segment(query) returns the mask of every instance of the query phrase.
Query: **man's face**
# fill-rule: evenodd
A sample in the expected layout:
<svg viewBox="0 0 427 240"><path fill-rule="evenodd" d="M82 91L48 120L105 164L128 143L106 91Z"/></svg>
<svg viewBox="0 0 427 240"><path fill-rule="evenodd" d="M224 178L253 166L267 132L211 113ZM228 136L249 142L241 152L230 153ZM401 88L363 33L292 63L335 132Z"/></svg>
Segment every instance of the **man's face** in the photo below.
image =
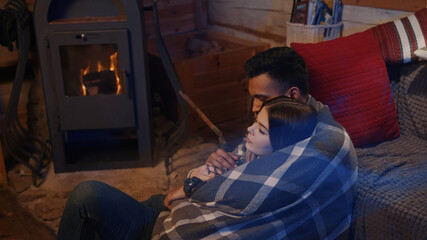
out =
<svg viewBox="0 0 427 240"><path fill-rule="evenodd" d="M257 113L259 112L264 101L265 101L271 98L277 97L282 95L279 88L278 87L270 77L268 73L264 73L250 79L249 80L249 92L252 97L253 97L253 101L252 112Z"/></svg>

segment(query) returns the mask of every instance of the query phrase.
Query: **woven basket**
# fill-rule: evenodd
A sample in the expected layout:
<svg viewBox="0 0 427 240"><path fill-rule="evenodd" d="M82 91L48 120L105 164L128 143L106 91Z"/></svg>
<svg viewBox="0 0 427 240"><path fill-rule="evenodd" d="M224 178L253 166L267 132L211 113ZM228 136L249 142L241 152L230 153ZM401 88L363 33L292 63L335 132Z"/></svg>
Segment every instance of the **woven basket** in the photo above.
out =
<svg viewBox="0 0 427 240"><path fill-rule="evenodd" d="M287 46L290 46L290 43L294 42L303 43L315 43L334 39L340 37L342 32L343 24L342 22L336 24L328 25L306 25L299 23L293 23L287 22L287 36L286 34L287 42Z"/></svg>

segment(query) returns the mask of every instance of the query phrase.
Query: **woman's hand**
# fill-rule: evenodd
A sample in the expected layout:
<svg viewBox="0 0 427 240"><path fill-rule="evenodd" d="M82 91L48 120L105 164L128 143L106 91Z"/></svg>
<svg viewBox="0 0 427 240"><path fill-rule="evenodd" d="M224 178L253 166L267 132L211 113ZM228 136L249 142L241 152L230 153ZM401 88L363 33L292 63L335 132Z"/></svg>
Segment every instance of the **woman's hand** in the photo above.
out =
<svg viewBox="0 0 427 240"><path fill-rule="evenodd" d="M220 149L218 149L218 150L210 154L210 155L206 161L206 165L207 164L216 168L216 170L219 174L223 174L221 170L229 170L233 169L237 166L236 161L238 160L238 156L235 155L229 152L225 152L224 150Z"/></svg>
<svg viewBox="0 0 427 240"><path fill-rule="evenodd" d="M183 189L183 185L182 185L178 187L169 191L164 201L164 205L169 209L171 209L171 206L170 206L173 201L180 199L184 199L185 197L185 193Z"/></svg>

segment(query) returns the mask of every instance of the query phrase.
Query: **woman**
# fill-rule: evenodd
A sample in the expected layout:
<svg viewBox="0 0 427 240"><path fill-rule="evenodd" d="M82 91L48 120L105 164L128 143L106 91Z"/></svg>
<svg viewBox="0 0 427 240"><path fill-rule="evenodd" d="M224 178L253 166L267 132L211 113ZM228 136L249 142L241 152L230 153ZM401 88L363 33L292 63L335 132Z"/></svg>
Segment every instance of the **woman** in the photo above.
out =
<svg viewBox="0 0 427 240"><path fill-rule="evenodd" d="M171 208L171 203L179 199L189 197L197 190L196 185L201 182L214 178L217 174L212 167L204 165L191 173L189 180L193 179L193 182L186 180L187 185L179 187L170 191L164 200L164 207L161 201L163 199L157 195L152 197L146 202L140 203L117 189L100 182L90 181L78 185L72 193L65 208L58 232L58 239L92 239L99 236L105 239L149 239L157 218L160 212ZM266 102L259 114L255 123L248 128L246 147L249 153L243 162L249 162L258 157L266 155L307 138L311 136L317 122L315 110L307 105L285 97L279 97Z"/></svg>
<svg viewBox="0 0 427 240"><path fill-rule="evenodd" d="M317 122L316 112L310 106L284 96L274 98L263 103L262 108L257 117L257 121L247 129L246 142L245 140L246 156L240 157L238 161L239 165L281 149L311 136ZM206 164L191 170L187 176L189 178L195 176L205 181L223 172L222 170Z"/></svg>

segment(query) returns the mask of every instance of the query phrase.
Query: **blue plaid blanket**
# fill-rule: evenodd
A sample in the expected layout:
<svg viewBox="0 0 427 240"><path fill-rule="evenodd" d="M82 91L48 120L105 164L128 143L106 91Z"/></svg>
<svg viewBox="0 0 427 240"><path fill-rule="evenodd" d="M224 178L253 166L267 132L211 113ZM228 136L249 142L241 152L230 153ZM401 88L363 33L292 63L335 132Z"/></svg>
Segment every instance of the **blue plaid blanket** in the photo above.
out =
<svg viewBox="0 0 427 240"><path fill-rule="evenodd" d="M153 239L334 239L350 226L352 208L355 195L355 184L357 177L356 153L348 135L341 125L334 121L328 108L324 107L318 113L318 123L312 136L293 145L247 163L199 185L190 199L178 200L173 202L171 211L163 212L159 215L152 235Z"/></svg>

